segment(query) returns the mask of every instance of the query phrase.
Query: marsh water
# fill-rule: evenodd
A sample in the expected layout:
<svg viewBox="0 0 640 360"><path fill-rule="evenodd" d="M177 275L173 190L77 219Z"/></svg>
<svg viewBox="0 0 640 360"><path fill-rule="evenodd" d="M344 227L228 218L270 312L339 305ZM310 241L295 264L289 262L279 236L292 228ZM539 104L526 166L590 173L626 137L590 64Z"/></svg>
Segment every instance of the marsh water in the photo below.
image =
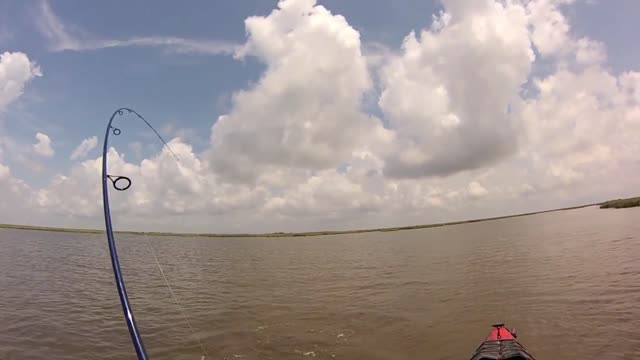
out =
<svg viewBox="0 0 640 360"><path fill-rule="evenodd" d="M418 230L291 238L221 238L118 236L119 251L130 297L151 359L200 359L201 352L196 337L203 343L211 359L468 359L495 322L504 322L517 329L521 343L538 359L640 359L640 209L601 210L594 207L484 222ZM113 279L104 235L0 229L0 359L134 359ZM175 304L152 255L155 252L180 305ZM183 308L196 336L191 332L179 308Z"/></svg>

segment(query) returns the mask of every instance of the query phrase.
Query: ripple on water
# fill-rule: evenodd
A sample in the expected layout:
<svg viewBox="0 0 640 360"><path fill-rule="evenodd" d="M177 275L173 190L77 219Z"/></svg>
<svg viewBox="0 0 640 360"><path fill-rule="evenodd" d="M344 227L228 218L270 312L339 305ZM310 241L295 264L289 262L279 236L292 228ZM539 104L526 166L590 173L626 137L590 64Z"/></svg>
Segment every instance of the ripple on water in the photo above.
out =
<svg viewBox="0 0 640 360"><path fill-rule="evenodd" d="M640 358L640 262L638 212L631 209L612 212L586 209L422 230L305 238L207 239L199 238L151 238L151 243L179 301L212 359L467 359L494 322L504 321L518 329L523 344L539 359L594 358L594 354L610 359ZM105 241L101 236L0 229L0 359L50 358L135 359L115 290ZM153 359L199 359L201 352L163 281L144 238L120 236L118 244L128 289L149 353Z"/></svg>

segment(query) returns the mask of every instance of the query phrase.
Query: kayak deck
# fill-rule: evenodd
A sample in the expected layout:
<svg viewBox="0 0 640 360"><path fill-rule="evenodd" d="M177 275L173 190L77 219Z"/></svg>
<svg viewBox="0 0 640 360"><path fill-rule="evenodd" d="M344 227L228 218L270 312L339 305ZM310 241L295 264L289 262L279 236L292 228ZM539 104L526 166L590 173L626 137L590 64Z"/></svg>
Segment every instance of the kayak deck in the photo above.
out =
<svg viewBox="0 0 640 360"><path fill-rule="evenodd" d="M470 360L535 360L516 339L516 336L502 324L495 324L490 334L480 346L479 346L474 355Z"/></svg>

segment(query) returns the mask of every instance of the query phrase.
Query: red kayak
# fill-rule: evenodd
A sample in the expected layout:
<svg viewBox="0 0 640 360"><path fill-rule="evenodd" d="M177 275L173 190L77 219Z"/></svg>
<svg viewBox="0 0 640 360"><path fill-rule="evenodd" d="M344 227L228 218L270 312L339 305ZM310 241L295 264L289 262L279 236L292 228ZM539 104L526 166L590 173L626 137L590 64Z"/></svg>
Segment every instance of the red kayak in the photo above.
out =
<svg viewBox="0 0 640 360"><path fill-rule="evenodd" d="M478 348L470 360L535 360L516 339L517 336L515 332L510 330L503 325L505 324L495 324L490 334Z"/></svg>

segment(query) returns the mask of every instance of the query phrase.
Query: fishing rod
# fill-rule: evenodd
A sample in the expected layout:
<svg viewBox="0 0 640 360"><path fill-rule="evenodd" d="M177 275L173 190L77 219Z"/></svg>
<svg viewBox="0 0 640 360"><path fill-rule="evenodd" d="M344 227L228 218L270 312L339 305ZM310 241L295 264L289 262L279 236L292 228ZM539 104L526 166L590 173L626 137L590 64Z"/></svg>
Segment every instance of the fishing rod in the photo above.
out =
<svg viewBox="0 0 640 360"><path fill-rule="evenodd" d="M122 308L131 338L133 344L139 360L147 360L148 358L142 338L138 329L127 293L124 280L120 266L112 225L109 203L108 181L112 181L112 186L118 191L126 191L131 185L131 179L125 176L115 175L108 174L108 142L110 134L117 136L121 134L121 130L111 124L117 116L123 116L127 111L127 114L133 114L143 121L157 136L178 161L180 160L167 143L146 119L132 109L126 108L120 108L113 113L107 125L104 141L102 163L102 183L104 214L106 230L111 260L117 288Z"/></svg>

